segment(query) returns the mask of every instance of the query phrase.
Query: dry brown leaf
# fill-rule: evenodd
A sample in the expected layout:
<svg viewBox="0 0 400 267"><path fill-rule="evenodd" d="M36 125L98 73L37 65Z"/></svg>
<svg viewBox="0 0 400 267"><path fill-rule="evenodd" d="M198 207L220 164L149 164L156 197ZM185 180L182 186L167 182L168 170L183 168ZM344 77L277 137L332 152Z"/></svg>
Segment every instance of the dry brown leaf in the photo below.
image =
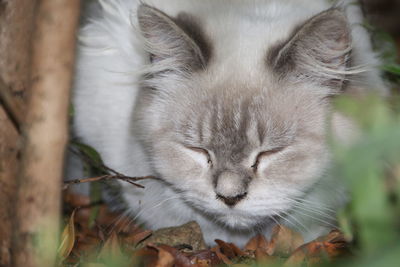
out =
<svg viewBox="0 0 400 267"><path fill-rule="evenodd" d="M158 248L158 258L157 262L155 266L158 267L172 267L174 264L174 260L175 262L173 255L172 255L167 251L161 248Z"/></svg>
<svg viewBox="0 0 400 267"><path fill-rule="evenodd" d="M128 244L132 246L135 246L141 242L152 234L152 231L148 230L146 230L135 234L133 234L129 236L124 238L123 241Z"/></svg>
<svg viewBox="0 0 400 267"><path fill-rule="evenodd" d="M243 256L248 255L233 243L228 243L237 257L239 256Z"/></svg>
<svg viewBox="0 0 400 267"><path fill-rule="evenodd" d="M169 252L174 258L174 263L176 267L188 267L192 266L190 259L185 255L177 249L173 247L167 245L161 244L162 245L158 245L158 248L164 249L164 250Z"/></svg>
<svg viewBox="0 0 400 267"><path fill-rule="evenodd" d="M300 266L305 262L313 263L317 263L320 261L322 254L321 256L321 251L323 248L323 244L320 242L315 241L308 243L301 246L293 252L293 253L284 264L285 267Z"/></svg>
<svg viewBox="0 0 400 267"><path fill-rule="evenodd" d="M327 236L321 237L313 241L303 245L298 248L294 252L285 263L285 266L298 266L307 260L307 264L314 265L318 264L324 260L328 259L332 259L341 255L345 255L349 252L347 250L348 244L341 232L337 230L332 230Z"/></svg>
<svg viewBox="0 0 400 267"><path fill-rule="evenodd" d="M75 242L75 226L74 224L75 210L74 210L71 215L68 223L65 227L62 233L61 240L61 242L58 250L58 254L61 259L63 259L67 258L70 254L74 246Z"/></svg>
<svg viewBox="0 0 400 267"><path fill-rule="evenodd" d="M87 196L79 194L74 193L69 189L65 191L64 190L63 199L64 203L71 206L71 207L76 208L89 205L90 203L90 198Z"/></svg>
<svg viewBox="0 0 400 267"><path fill-rule="evenodd" d="M323 259L326 259L327 254L323 243L319 242L313 242L306 244L306 248L308 251L307 257L306 257L310 265L315 265L321 263Z"/></svg>
<svg viewBox="0 0 400 267"><path fill-rule="evenodd" d="M298 233L282 225L277 225L279 226L274 227L271 239L271 241L268 246L267 253L270 255L288 256L300 246L304 243L303 237Z"/></svg>
<svg viewBox="0 0 400 267"><path fill-rule="evenodd" d="M106 240L104 229L99 225L97 224L95 224L95 230L98 238L103 242L107 241Z"/></svg>
<svg viewBox="0 0 400 267"><path fill-rule="evenodd" d="M87 255L94 252L96 249L96 248L100 246L101 242L101 241L98 237L88 236L90 235L85 235L81 237L78 237L75 245L73 251L76 255Z"/></svg>
<svg viewBox="0 0 400 267"><path fill-rule="evenodd" d="M293 253L285 262L283 266L286 267L292 267L301 266L301 264L305 261L306 257L306 253L304 251L302 247L296 249Z"/></svg>
<svg viewBox="0 0 400 267"><path fill-rule="evenodd" d="M275 262L276 258L275 256L272 256L267 253L263 248L257 248L254 254L255 256L255 258L258 263L263 263L260 265L264 266L263 265L273 264Z"/></svg>
<svg viewBox="0 0 400 267"><path fill-rule="evenodd" d="M259 239L261 235L257 235L253 237L252 237L246 244L244 248L245 251L254 251L258 248L259 244L259 240L257 239Z"/></svg>
<svg viewBox="0 0 400 267"><path fill-rule="evenodd" d="M112 232L112 233L105 243L98 256L98 258L103 259L110 258L108 257L114 258L118 258L122 257L123 254L122 253L119 239L116 233L117 232Z"/></svg>
<svg viewBox="0 0 400 267"><path fill-rule="evenodd" d="M290 256L283 266L299 266L305 263L309 265L320 263L323 259L328 259L343 255L347 248L348 244L342 233L336 230L312 242L304 244L301 235L285 227L281 226L274 228L270 242L262 235L258 235L249 240L243 251L232 243L227 243L221 240L216 240L217 246L211 249L202 249L202 242L198 242L202 237L200 229L194 222L183 226L158 230L163 238L154 239L158 245L146 238L153 232L140 230L137 226L133 225L131 220L118 214L110 213L106 205L101 205L96 227L88 228L87 224L91 207L87 206L78 210L71 216L69 226L75 220L74 232L74 240L72 247L64 248L67 257L66 262L73 264L77 263L80 259L89 255L88 262L96 262L97 258L112 257L119 258L122 254L122 248L132 251L132 263L138 263L142 266L157 267L211 267L223 264L239 267L247 267L243 262L255 259L259 265L275 265L281 256ZM188 244L194 246L194 251L188 250L181 250L177 247L182 244ZM80 204L87 203L87 199L82 198L76 201L69 199L69 203ZM100 247L101 243L105 244L97 257L92 253ZM93 263L85 266L101 267L105 265ZM193 239L193 231L199 232L199 238ZM135 245L146 247L133 251ZM104 243L104 237L107 232L111 234ZM147 247L142 241L146 239L145 243L150 242ZM75 197L69 194L69 198ZM176 236L183 236L177 239Z"/></svg>
<svg viewBox="0 0 400 267"><path fill-rule="evenodd" d="M75 218L75 222L80 225L80 226L84 228L88 228L88 222L90 214L90 208L78 208L76 212Z"/></svg>
<svg viewBox="0 0 400 267"><path fill-rule="evenodd" d="M214 241L218 244L219 248L219 251L222 253L230 259L232 259L238 256L235 252L235 250L232 245L232 244L224 242L224 241L217 239Z"/></svg>
<svg viewBox="0 0 400 267"><path fill-rule="evenodd" d="M174 266L176 260L174 254L174 248L171 247L166 245L160 245L148 244L147 247L155 249L158 253L157 255L157 259L154 265L156 267L170 267Z"/></svg>
<svg viewBox="0 0 400 267"><path fill-rule="evenodd" d="M212 266L211 264L211 260L200 260L196 259L192 262L199 267L208 267Z"/></svg>
<svg viewBox="0 0 400 267"><path fill-rule="evenodd" d="M318 241L322 242L324 249L324 253L330 258L334 258L338 256L349 254L348 247L349 244L345 237L343 233L336 229L337 230L332 230L329 234L323 237L318 238L316 241Z"/></svg>
<svg viewBox="0 0 400 267"><path fill-rule="evenodd" d="M132 260L133 266L155 266L158 260L158 250L153 247L147 246L135 251L132 255Z"/></svg>
<svg viewBox="0 0 400 267"><path fill-rule="evenodd" d="M336 243L337 244L329 243L324 243L324 247L327 254L330 258L334 258L340 256L348 254L348 245L346 244L342 244L340 245Z"/></svg>
<svg viewBox="0 0 400 267"><path fill-rule="evenodd" d="M97 224L98 224L118 233L120 232L124 232L128 233L129 232L131 227L136 227L135 225L131 224L131 219L128 218L119 214L114 213L109 211L108 207L105 205L101 205L99 213L96 219Z"/></svg>
<svg viewBox="0 0 400 267"><path fill-rule="evenodd" d="M323 249L323 243L315 241L311 242L303 245L294 251L294 252L285 263L284 266L299 266L301 265L306 261L312 264L320 263L322 254Z"/></svg>
<svg viewBox="0 0 400 267"><path fill-rule="evenodd" d="M203 250L192 253L192 254L189 258L191 263L197 264L203 266L216 266L221 264L222 262L221 260L214 251L210 250Z"/></svg>
<svg viewBox="0 0 400 267"><path fill-rule="evenodd" d="M343 233L336 229L334 230L333 230L327 235L320 240L324 242L335 243L345 243L347 244L348 242L345 237Z"/></svg>
<svg viewBox="0 0 400 267"><path fill-rule="evenodd" d="M247 251L251 251L254 252L258 249L261 249L266 252L269 246L269 242L267 240L264 235L259 234L250 239L246 245L244 249Z"/></svg>
<svg viewBox="0 0 400 267"><path fill-rule="evenodd" d="M226 255L221 252L220 247L221 246L216 246L211 249L211 251L215 252L218 258L224 263L228 265L232 265L233 263Z"/></svg>

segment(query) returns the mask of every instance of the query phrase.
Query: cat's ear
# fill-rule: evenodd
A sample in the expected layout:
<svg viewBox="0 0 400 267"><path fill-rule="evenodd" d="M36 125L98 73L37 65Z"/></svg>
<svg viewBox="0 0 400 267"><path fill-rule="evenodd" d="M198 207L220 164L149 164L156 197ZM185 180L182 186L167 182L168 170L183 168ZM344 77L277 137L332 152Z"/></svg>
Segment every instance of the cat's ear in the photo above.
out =
<svg viewBox="0 0 400 267"><path fill-rule="evenodd" d="M139 26L150 54L151 61L155 63L165 63L164 66L169 66L170 70L176 69L182 71L191 71L205 67L209 59L210 53L210 47L199 26L193 18L183 12L174 19L161 11L148 5L142 4L137 11Z"/></svg>
<svg viewBox="0 0 400 267"><path fill-rule="evenodd" d="M351 48L351 30L345 15L340 9L330 9L319 14L313 17L298 28L288 40L277 46L270 51L268 57L268 62L281 77L314 82L332 87L337 87L342 85L348 73L348 68L350 60Z"/></svg>

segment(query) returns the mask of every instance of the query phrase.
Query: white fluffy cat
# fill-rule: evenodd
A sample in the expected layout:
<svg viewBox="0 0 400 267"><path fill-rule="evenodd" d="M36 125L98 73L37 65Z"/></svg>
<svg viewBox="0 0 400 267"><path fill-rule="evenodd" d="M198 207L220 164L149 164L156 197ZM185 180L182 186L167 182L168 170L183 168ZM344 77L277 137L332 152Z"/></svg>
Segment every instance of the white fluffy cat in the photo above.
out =
<svg viewBox="0 0 400 267"><path fill-rule="evenodd" d="M326 141L327 129L331 127L335 136L344 142L351 140L353 125L342 116L331 111L330 97L341 93L356 94L379 90L384 93L385 87L375 67L378 63L372 51L368 34L361 25L362 15L358 5L344 3L334 6L327 0L159 0L141 2L137 0L102 0L89 5L86 21L80 30L77 65L73 102L75 108L74 129L76 136L99 152L106 165L130 176L155 175L162 180L143 180L144 190L128 184L121 184L121 193L131 216L153 228L172 226L194 220L199 223L209 244L217 238L243 245L252 235L259 232L268 235L274 224L281 223L297 228L309 240L333 227L335 211L346 201L344 191L337 178L326 174L330 164L330 154Z"/></svg>

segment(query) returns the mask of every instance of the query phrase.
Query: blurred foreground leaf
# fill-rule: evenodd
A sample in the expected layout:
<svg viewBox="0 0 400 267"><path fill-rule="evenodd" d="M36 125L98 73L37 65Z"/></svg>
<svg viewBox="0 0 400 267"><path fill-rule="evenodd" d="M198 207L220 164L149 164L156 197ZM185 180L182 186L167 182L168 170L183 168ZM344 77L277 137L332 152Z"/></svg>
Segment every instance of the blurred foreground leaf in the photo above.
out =
<svg viewBox="0 0 400 267"><path fill-rule="evenodd" d="M74 210L71 215L69 219L68 223L65 227L62 233L61 240L61 242L58 250L59 258L63 259L67 258L70 254L74 246L75 242L75 227L74 223L75 213L76 210Z"/></svg>
<svg viewBox="0 0 400 267"><path fill-rule="evenodd" d="M383 70L393 74L400 75L400 65L398 64L393 63L393 64L388 65L384 65L383 68Z"/></svg>
<svg viewBox="0 0 400 267"><path fill-rule="evenodd" d="M350 146L344 145L338 143L334 144L334 152L337 163L335 170L337 177L341 177L347 183L352 199L347 211L348 219L353 222L361 251L366 254L376 252L383 247L389 246L398 240L399 232L396 227L397 219L394 215L394 209L398 208L399 203L393 203L387 186L388 180L386 175L387 169L400 161L400 116L389 108L385 101L376 96L370 96L360 101L348 98L339 99L337 103L338 109L358 123L362 130L361 136L356 143Z"/></svg>

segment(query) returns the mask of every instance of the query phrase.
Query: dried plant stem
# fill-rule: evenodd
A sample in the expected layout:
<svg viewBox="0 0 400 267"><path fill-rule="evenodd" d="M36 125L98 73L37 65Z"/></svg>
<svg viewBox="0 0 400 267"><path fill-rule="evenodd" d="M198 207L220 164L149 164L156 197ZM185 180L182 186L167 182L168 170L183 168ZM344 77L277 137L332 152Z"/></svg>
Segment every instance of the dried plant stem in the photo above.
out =
<svg viewBox="0 0 400 267"><path fill-rule="evenodd" d="M129 183L133 185L141 188L145 188L144 186L136 183L134 182L147 179L157 179L156 177L152 176L135 177L131 177L123 175L103 175L101 176L93 177L80 179L76 179L68 181L65 181L64 184L63 190L67 189L70 185L77 184L92 182L110 180L114 179L118 179Z"/></svg>
<svg viewBox="0 0 400 267"><path fill-rule="evenodd" d="M18 189L16 199L16 205L12 251L12 265L29 267L38 266L55 266L58 242L58 232L61 202L61 194L62 174L65 146L68 139L68 117L69 95L72 79L76 30L78 24L80 0L37 0L37 11L32 43L31 81L27 109L22 127L23 143L20 172L18 178Z"/></svg>

